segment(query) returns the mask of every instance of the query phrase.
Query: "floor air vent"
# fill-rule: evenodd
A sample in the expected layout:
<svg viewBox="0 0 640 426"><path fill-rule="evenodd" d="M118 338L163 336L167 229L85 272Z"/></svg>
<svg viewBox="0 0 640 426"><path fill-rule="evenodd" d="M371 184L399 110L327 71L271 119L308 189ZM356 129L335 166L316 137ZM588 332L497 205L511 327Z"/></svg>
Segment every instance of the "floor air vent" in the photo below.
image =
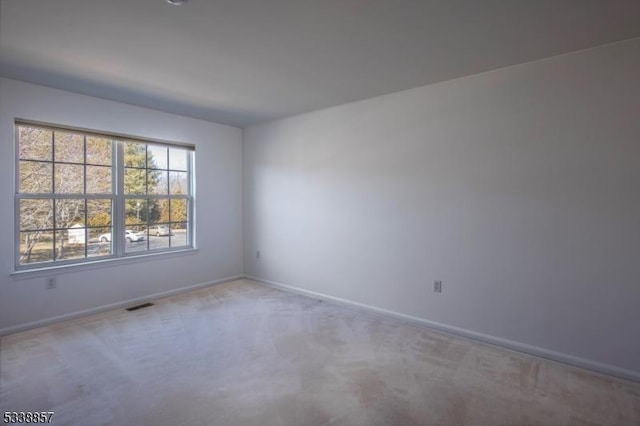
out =
<svg viewBox="0 0 640 426"><path fill-rule="evenodd" d="M153 306L153 303L146 303L142 304L126 308L127 311L133 311L148 307Z"/></svg>

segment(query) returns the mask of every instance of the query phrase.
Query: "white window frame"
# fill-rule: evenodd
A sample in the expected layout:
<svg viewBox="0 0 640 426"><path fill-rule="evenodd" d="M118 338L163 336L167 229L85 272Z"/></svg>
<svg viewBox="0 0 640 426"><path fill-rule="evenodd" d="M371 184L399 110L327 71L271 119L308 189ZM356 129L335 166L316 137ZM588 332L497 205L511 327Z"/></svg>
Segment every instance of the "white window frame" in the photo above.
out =
<svg viewBox="0 0 640 426"><path fill-rule="evenodd" d="M158 255L177 254L195 251L195 146L191 144L146 138L116 133L38 122L30 120L16 119L14 123L15 156L14 161L15 172L14 223L15 238L14 245L14 274L51 270L61 268L100 265L116 260L154 257ZM54 131L81 133L85 136L98 136L112 139L112 158L111 162L112 194L91 194L20 193L20 178L19 174L20 160L19 134L17 130L20 125L44 128ZM110 199L112 203L111 228L111 254L93 257L86 256L86 245L84 258L58 260L21 264L21 222L20 201L26 199L81 199L86 200L99 199L103 200ZM166 247L141 251L126 251L125 229L126 203L128 199L163 199L185 199L187 207L187 224L185 245L176 247ZM187 150L187 194L125 194L124 182L125 168L125 142L129 142ZM50 160L42 160L55 164L55 157ZM55 174L52 166L52 181Z"/></svg>

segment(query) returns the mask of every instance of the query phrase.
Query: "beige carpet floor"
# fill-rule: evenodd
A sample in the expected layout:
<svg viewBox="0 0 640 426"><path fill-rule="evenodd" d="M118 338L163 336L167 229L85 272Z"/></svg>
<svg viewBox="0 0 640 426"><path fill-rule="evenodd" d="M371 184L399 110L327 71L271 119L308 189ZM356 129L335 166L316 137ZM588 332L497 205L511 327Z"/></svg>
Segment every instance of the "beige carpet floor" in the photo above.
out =
<svg viewBox="0 0 640 426"><path fill-rule="evenodd" d="M0 411L55 411L52 425L424 425L625 425L640 426L640 385L572 367L438 333L422 327L269 288L245 279L154 301L153 307L131 312L116 310L0 338Z"/></svg>

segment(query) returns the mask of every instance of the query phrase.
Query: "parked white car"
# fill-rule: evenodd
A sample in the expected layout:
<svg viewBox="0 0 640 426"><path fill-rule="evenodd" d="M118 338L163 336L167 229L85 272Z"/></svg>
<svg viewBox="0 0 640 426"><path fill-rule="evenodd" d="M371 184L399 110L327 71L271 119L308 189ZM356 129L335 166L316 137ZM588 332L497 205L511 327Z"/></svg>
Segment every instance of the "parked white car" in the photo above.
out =
<svg viewBox="0 0 640 426"><path fill-rule="evenodd" d="M154 234L157 236L165 236L174 235L173 231L166 225L155 225L157 226L153 226L150 230L150 234Z"/></svg>
<svg viewBox="0 0 640 426"><path fill-rule="evenodd" d="M145 232L137 232L130 230L125 230L125 238L127 242L132 242L143 241L145 238ZM111 233L106 233L99 236L99 242L111 242Z"/></svg>

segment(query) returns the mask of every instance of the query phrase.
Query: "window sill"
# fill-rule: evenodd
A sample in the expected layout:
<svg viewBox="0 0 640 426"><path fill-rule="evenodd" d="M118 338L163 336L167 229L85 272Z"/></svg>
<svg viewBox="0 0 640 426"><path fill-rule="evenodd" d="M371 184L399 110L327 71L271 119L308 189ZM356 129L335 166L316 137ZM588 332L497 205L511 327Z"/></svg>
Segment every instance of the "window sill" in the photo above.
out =
<svg viewBox="0 0 640 426"><path fill-rule="evenodd" d="M132 255L124 257L112 258L70 264L42 267L35 269L25 269L12 272L10 275L14 280L19 280L49 276L66 273L72 273L89 270L93 270L120 265L139 263L149 261L156 261L174 257L178 257L194 255L200 251L196 248L188 248L179 250L156 253L150 253L138 255Z"/></svg>

